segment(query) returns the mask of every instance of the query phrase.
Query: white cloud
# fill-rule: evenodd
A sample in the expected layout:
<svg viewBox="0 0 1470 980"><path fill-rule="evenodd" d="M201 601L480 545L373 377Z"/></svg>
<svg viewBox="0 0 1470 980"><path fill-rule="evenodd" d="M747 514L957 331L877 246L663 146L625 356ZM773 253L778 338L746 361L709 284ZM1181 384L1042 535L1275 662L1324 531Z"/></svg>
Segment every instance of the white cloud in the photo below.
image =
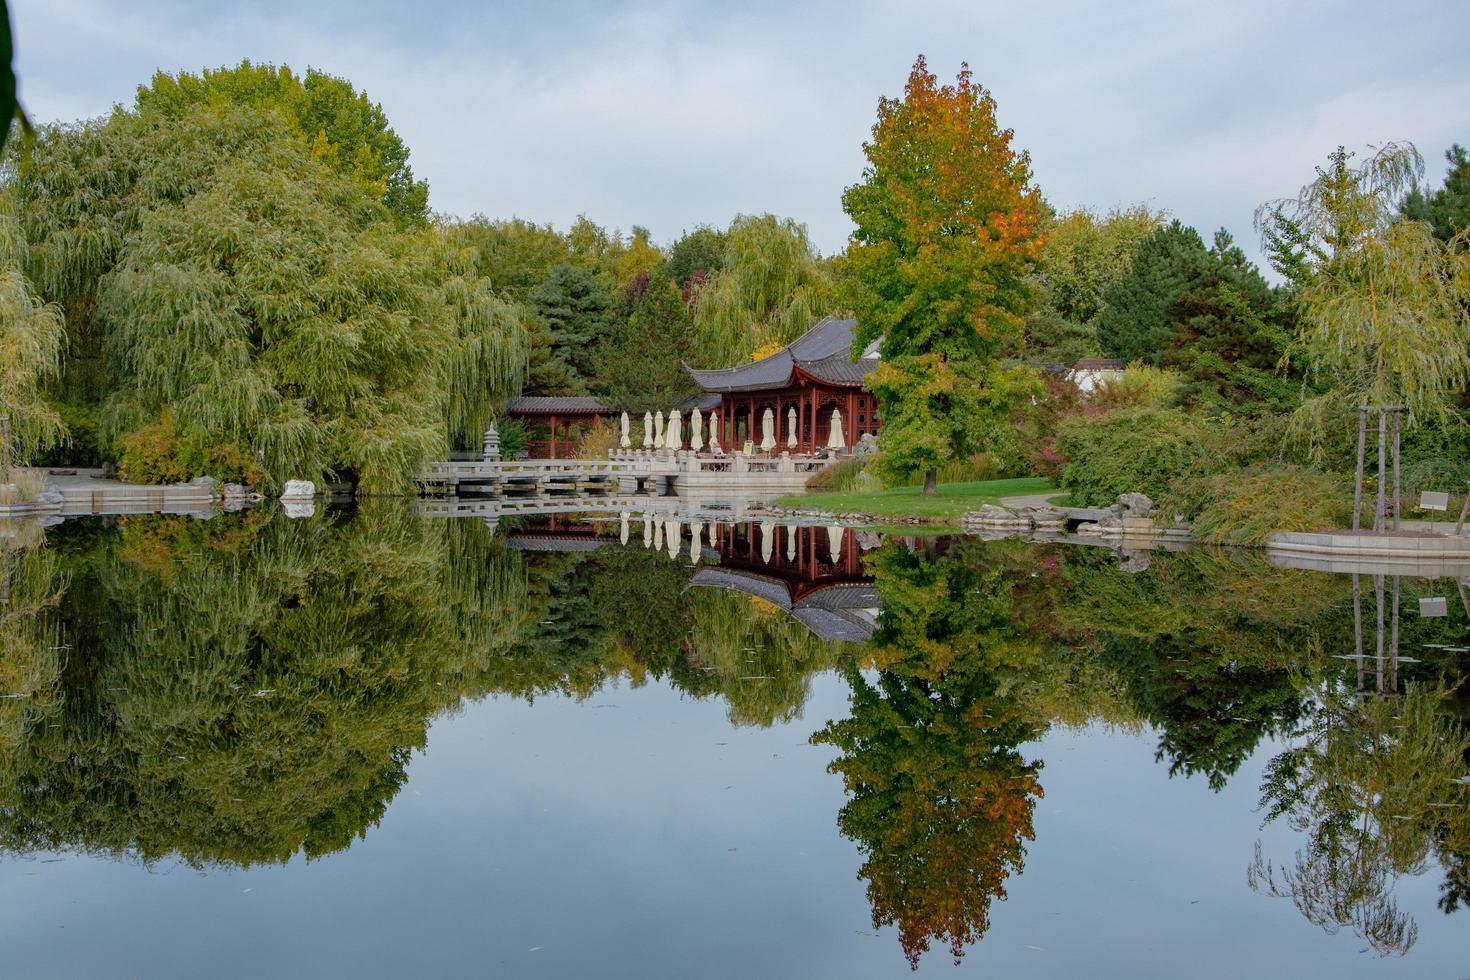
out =
<svg viewBox="0 0 1470 980"><path fill-rule="evenodd" d="M764 4L742 9L677 2L597 6L437 10L406 18L402 8L189 8L160 3L115 7L91 0L54 0L16 10L22 93L33 115L42 119L95 115L122 101L158 67L173 70L252 59L314 65L350 78L380 101L412 149L415 171L430 182L434 207L454 213L512 214L565 226L580 211L609 226L644 224L662 241L700 222L725 223L734 213L769 210L806 221L824 251L841 249L849 226L840 206L841 190L861 175L862 149L879 95L897 95L915 54L924 51L934 71L951 76L963 59L997 95L1003 124L1014 128L1049 199L1063 207L1148 201L1209 232L1223 224L1249 245L1251 213L1261 201L1293 192L1333 147L1408 138L1420 146L1437 181L1440 153L1451 141L1470 141L1470 85L1461 78L1459 41L1470 34L1470 5L1405 3L1390 11L1355 4L1185 3L1088 4Z"/></svg>

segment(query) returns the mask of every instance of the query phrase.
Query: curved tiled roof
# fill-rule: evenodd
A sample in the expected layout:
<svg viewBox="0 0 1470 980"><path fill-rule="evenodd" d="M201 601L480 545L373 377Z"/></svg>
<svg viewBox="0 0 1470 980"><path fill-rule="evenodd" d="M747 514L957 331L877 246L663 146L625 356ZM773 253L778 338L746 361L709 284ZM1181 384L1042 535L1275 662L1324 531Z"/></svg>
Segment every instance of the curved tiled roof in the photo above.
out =
<svg viewBox="0 0 1470 980"><path fill-rule="evenodd" d="M747 571L706 566L695 571L686 587L711 587L740 592L767 601L787 612L822 639L861 642L870 639L876 627L873 611L879 607L880 601L873 583L840 583L818 587L794 604L790 601L789 586L784 580Z"/></svg>
<svg viewBox="0 0 1470 980"><path fill-rule="evenodd" d="M507 413L565 413L569 414L586 413L609 414L613 412L613 408L596 397L582 396L521 396L509 400L506 407Z"/></svg>
<svg viewBox="0 0 1470 980"><path fill-rule="evenodd" d="M755 362L728 369L702 370L683 365L691 378L703 391L720 393L785 387L797 369L832 385L856 387L861 385L863 377L877 365L877 359L865 358L855 361L850 356L857 321L826 317L785 348Z"/></svg>

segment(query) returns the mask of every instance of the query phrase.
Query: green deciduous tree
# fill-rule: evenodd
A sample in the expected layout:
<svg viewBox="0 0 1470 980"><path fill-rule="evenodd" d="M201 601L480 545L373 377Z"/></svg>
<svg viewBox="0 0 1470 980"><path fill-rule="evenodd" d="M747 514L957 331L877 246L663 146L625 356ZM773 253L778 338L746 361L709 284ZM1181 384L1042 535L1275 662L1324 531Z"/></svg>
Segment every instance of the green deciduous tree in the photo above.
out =
<svg viewBox="0 0 1470 980"><path fill-rule="evenodd" d="M668 272L680 289L689 289L692 283L700 285L720 271L723 266L728 234L707 225L701 225L681 236L669 249L668 262Z"/></svg>
<svg viewBox="0 0 1470 980"><path fill-rule="evenodd" d="M453 240L476 250L476 268L492 288L515 302L525 302L533 289L542 282L554 267L567 259L570 254L566 238L549 225L539 225L518 219L493 220L477 215L466 221L449 223L446 227Z"/></svg>
<svg viewBox="0 0 1470 980"><path fill-rule="evenodd" d="M309 145L311 156L351 179L401 219L423 224L427 216L428 186L415 178L408 162L409 150L389 125L382 108L344 79L310 69L301 77L284 65L254 64L247 59L236 66L172 75L159 71L148 85L137 88L137 109L177 120L199 105L233 106L278 112Z"/></svg>
<svg viewBox="0 0 1470 980"><path fill-rule="evenodd" d="M1030 356L1067 362L1099 354L1096 320L1105 306L1104 292L1128 271L1137 245L1161 225L1164 215L1139 205L1098 216L1084 209L1048 217L1043 226L1045 239L1039 264L1033 278L1038 300L1026 317L1026 350Z"/></svg>
<svg viewBox="0 0 1470 980"><path fill-rule="evenodd" d="M888 473L926 472L926 492L934 492L940 463L982 449L999 413L976 412L977 407L1011 404L1028 389L1000 367L999 355L1019 346L1023 315L1031 297L1027 277L1041 256L1041 199L1030 183L1029 156L1011 148L1012 132L998 128L993 97L963 67L954 86L939 86L920 56L910 74L903 99L881 99L871 139L864 147L868 162L862 182L844 192L844 208L857 226L844 263L860 348L880 338L883 364L868 380L885 409L879 450Z"/></svg>

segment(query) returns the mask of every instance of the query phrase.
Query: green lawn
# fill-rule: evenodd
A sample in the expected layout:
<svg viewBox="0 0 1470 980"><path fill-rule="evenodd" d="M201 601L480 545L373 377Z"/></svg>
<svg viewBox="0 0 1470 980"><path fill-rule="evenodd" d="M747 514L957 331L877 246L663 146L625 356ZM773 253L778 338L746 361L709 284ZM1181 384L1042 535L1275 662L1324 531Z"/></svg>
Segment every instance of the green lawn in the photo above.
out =
<svg viewBox="0 0 1470 980"><path fill-rule="evenodd" d="M818 509L843 513L860 513L890 516L957 517L988 503L996 503L1003 497L1039 494L1056 489L1048 479L1037 477L941 484L935 497L924 497L921 487L904 487L869 493L800 495L784 497L778 502L781 507Z"/></svg>

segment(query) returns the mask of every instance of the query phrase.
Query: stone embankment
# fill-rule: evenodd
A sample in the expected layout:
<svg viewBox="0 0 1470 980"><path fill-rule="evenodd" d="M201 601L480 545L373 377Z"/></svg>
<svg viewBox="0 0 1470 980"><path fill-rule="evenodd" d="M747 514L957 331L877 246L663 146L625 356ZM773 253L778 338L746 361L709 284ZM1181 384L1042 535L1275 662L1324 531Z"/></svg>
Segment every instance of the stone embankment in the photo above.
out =
<svg viewBox="0 0 1470 980"><path fill-rule="evenodd" d="M1130 493L1119 496L1111 507L1103 509L1064 508L1047 505L1040 506L1010 507L987 505L962 517L962 528L973 531L1023 531L1064 532L1070 522L1077 524L1076 533L1105 539L1118 538L1189 541L1189 529L1181 523L1163 527L1156 519L1152 501L1144 494Z"/></svg>
<svg viewBox="0 0 1470 980"><path fill-rule="evenodd" d="M985 506L962 517L962 528L973 533L1001 533L1064 532L1068 523L1076 523L1075 534L1107 542L1117 541L1121 547L1178 546L1194 542L1190 527L1179 519L1166 523L1160 520L1152 501L1141 493L1121 494L1112 506L1102 511L1074 508ZM1275 532L1261 546L1274 555L1292 556L1300 562L1372 559L1387 567L1414 566L1447 562L1470 562L1470 538L1426 528L1417 522L1404 522L1403 530L1385 532L1357 531Z"/></svg>
<svg viewBox="0 0 1470 980"><path fill-rule="evenodd" d="M79 468L44 472L44 488L35 500L20 505L0 506L0 517L58 517L89 515L119 515L159 513L208 517L220 511L229 512L244 509L264 499L254 488L231 483L222 484L207 476L185 483L162 485L138 485L103 476L101 470Z"/></svg>

